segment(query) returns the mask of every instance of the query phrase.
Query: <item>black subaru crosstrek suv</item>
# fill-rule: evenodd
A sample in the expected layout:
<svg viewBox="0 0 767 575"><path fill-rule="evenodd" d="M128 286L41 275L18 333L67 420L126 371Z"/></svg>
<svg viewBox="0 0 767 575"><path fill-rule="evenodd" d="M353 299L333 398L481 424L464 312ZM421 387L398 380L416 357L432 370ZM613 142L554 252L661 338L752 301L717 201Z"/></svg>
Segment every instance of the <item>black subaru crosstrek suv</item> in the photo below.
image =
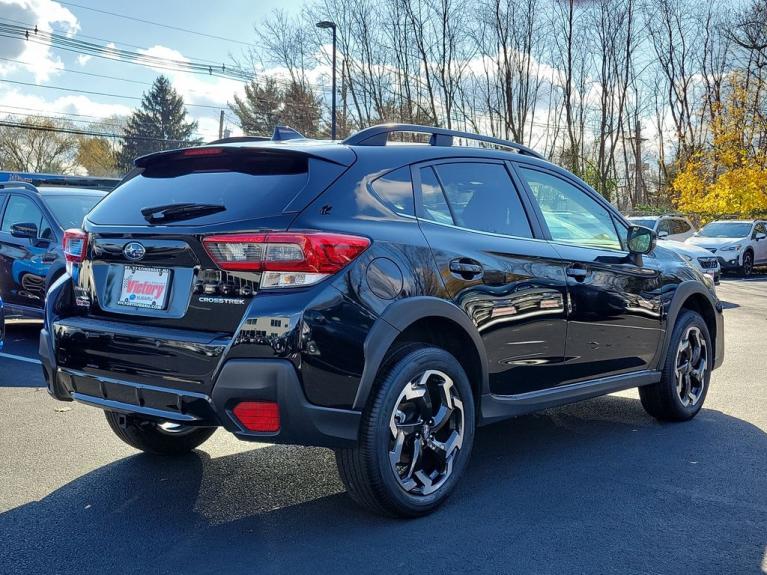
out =
<svg viewBox="0 0 767 575"><path fill-rule="evenodd" d="M154 454L179 454L195 449L221 426L243 440L334 448L340 475L353 499L374 511L405 516L425 514L447 499L469 462L476 426L637 386L646 412L663 421L694 418L705 400L712 370L724 360L722 307L708 280L671 251L656 246L654 232L628 223L613 206L576 177L521 145L484 136L414 125L384 125L364 129L340 143L309 141L282 129L276 141L224 143L157 153L137 159L135 171L86 217L82 230L68 230L64 246L70 269L50 289L39 348L49 391L57 399L102 407L113 432L129 445ZM427 141L395 144L390 136L399 132Z"/></svg>

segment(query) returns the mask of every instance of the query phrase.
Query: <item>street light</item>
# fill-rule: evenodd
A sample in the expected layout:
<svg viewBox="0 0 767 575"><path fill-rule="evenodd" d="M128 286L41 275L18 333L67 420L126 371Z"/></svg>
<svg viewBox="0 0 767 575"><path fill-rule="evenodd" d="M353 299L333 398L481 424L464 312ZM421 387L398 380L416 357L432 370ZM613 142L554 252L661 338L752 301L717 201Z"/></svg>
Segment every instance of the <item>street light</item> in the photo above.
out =
<svg viewBox="0 0 767 575"><path fill-rule="evenodd" d="M321 21L316 24L317 28L328 29L332 29L332 40L333 44L332 63L332 89L331 132L331 139L336 140L336 38L337 24L331 21Z"/></svg>

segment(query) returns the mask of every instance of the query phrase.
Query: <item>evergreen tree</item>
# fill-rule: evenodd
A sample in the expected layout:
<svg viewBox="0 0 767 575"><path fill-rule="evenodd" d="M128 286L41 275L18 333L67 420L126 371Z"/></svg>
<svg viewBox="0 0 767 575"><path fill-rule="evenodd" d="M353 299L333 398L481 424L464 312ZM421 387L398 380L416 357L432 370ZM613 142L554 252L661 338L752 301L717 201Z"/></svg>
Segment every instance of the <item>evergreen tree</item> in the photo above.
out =
<svg viewBox="0 0 767 575"><path fill-rule="evenodd" d="M129 119L124 133L122 149L119 155L119 163L124 170L130 169L134 158L154 152L199 143L199 139L192 138L192 134L197 130L197 121L187 121L183 99L175 90L166 76L159 76L154 82L149 92L144 94L140 106Z"/></svg>
<svg viewBox="0 0 767 575"><path fill-rule="evenodd" d="M244 98L234 95L234 104L230 104L230 108L237 117L244 132L249 135L270 136L277 125L286 125L309 137L318 137L321 131L321 101L309 87L297 82L290 82L285 89L280 88L274 78L267 78L262 85L252 82L245 86Z"/></svg>

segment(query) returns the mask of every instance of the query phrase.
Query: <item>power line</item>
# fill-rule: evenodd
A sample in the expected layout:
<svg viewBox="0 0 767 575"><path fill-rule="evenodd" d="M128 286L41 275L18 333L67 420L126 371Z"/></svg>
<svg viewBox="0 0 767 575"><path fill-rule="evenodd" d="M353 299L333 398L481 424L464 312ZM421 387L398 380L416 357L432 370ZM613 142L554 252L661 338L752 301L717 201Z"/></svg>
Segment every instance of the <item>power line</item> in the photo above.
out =
<svg viewBox="0 0 767 575"><path fill-rule="evenodd" d="M13 128L33 130L48 132L93 136L106 138L110 137L115 138L135 140L153 141L169 143L190 145L196 143L189 140L179 140L160 138L145 136L126 136L122 134L100 132L84 130L73 128L63 128L48 126L42 126L13 122L0 121L0 126Z"/></svg>
<svg viewBox="0 0 767 575"><path fill-rule="evenodd" d="M89 35L78 31L77 34L79 37L101 41L107 43L112 43L116 45L121 45L142 50L146 50L146 47L122 41L112 40L97 36ZM35 24L3 16L0 16L0 20L4 20L11 23L19 24L29 29L34 29ZM212 64L218 66L219 62L212 60L191 56L187 56L192 59Z"/></svg>
<svg viewBox="0 0 767 575"><path fill-rule="evenodd" d="M246 42L226 37L210 34L189 29L170 25L136 17L100 9L71 2L59 0L60 4L79 8L103 14L151 25L200 36L234 43L251 47L257 47L256 45Z"/></svg>
<svg viewBox="0 0 767 575"><path fill-rule="evenodd" d="M59 86L47 85L39 85L34 83L0 78L0 82L15 84L40 88L57 90L82 94L96 95L127 99L137 101L141 101L142 97L110 93L69 88ZM184 104L185 106L219 110L226 106L219 106L199 104Z"/></svg>

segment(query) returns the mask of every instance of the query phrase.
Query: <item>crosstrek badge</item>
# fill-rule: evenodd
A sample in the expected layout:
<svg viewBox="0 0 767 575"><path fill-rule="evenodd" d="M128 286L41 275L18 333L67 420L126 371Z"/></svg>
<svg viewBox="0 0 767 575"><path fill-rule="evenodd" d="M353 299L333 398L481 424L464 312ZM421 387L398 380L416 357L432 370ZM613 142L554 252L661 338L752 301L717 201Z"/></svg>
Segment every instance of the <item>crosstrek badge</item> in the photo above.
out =
<svg viewBox="0 0 767 575"><path fill-rule="evenodd" d="M120 305L153 309L165 309L170 275L170 270L162 268L151 268L126 266L124 273L119 301Z"/></svg>

